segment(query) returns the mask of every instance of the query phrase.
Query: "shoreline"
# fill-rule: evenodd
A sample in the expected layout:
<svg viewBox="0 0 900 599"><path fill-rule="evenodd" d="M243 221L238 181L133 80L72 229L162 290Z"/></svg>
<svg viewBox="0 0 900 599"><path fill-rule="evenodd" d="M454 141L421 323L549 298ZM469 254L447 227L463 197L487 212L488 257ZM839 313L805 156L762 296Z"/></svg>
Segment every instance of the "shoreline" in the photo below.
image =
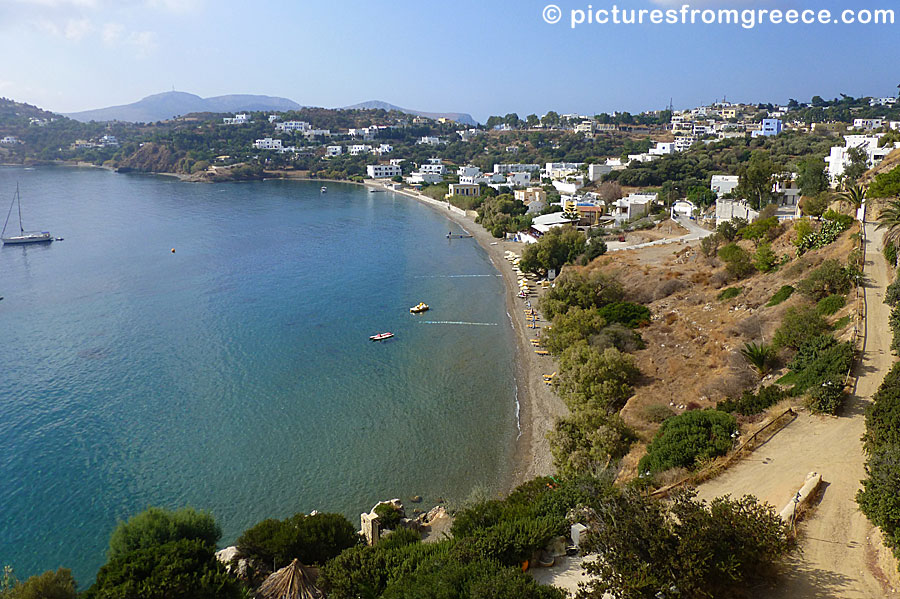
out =
<svg viewBox="0 0 900 599"><path fill-rule="evenodd" d="M523 314L524 303L518 297L518 280L510 262L505 259L504 253L508 250L520 254L524 244L496 239L460 209L448 204L410 190L388 190L421 202L444 215L471 235L486 253L504 281L506 310L511 322L516 340L515 347L515 398L518 405L517 416L519 431L515 444L511 468L501 486L508 493L515 487L536 477L555 473L546 433L553 429L557 418L566 416L568 411L562 401L543 380L542 375L556 371L552 358L537 356L530 342L534 332L527 328ZM379 182L367 180L362 184L367 187L384 188ZM539 327L546 323L539 320Z"/></svg>

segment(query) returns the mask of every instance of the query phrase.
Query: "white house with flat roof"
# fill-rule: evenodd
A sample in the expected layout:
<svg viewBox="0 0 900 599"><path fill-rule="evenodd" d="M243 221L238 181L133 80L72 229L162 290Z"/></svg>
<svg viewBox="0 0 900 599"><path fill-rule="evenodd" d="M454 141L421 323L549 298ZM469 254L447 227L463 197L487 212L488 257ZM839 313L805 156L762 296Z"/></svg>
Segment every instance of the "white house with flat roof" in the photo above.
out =
<svg viewBox="0 0 900 599"><path fill-rule="evenodd" d="M746 201L742 200L729 200L719 199L716 203L716 227L724 222L729 222L737 218L745 219L748 223L757 219L759 215L758 211L752 209Z"/></svg>
<svg viewBox="0 0 900 599"><path fill-rule="evenodd" d="M878 118L870 119L861 118L857 119L854 119L853 126L856 129L862 129L871 131L876 129L880 129L884 126L884 122L885 122L883 118Z"/></svg>
<svg viewBox="0 0 900 599"><path fill-rule="evenodd" d="M675 142L658 142L654 148L649 149L648 154L655 156L661 156L671 154L675 152Z"/></svg>
<svg viewBox="0 0 900 599"><path fill-rule="evenodd" d="M472 165L458 167L457 174L460 177L472 177L477 176L481 174L481 170L479 168Z"/></svg>
<svg viewBox="0 0 900 599"><path fill-rule="evenodd" d="M249 122L249 116L245 113L239 113L241 114L236 114L232 117L227 117L223 118L223 124L230 125L241 125L245 124Z"/></svg>
<svg viewBox="0 0 900 599"><path fill-rule="evenodd" d="M416 143L419 145L432 145L434 146L442 144L440 138L432 136L422 136Z"/></svg>
<svg viewBox="0 0 900 599"><path fill-rule="evenodd" d="M710 189L715 192L719 198L720 198L726 194L733 192L739 183L739 176L723 175L712 175Z"/></svg>
<svg viewBox="0 0 900 599"><path fill-rule="evenodd" d="M282 139L274 139L269 137L267 138L259 139L255 140L254 145L255 149L270 150L283 150Z"/></svg>
<svg viewBox="0 0 900 599"><path fill-rule="evenodd" d="M348 146L348 153L352 156L356 156L362 154L366 154L372 152L372 146L367 144L356 144Z"/></svg>
<svg viewBox="0 0 900 599"><path fill-rule="evenodd" d="M623 222L632 220L646 216L650 213L650 208L657 198L657 194L649 194L633 193L610 204L611 214L617 222Z"/></svg>
<svg viewBox="0 0 900 599"><path fill-rule="evenodd" d="M832 183L837 183L840 177L844 174L845 170L851 163L850 150L859 149L865 152L869 168L874 167L896 148L900 148L900 142L879 147L879 141L884 134L879 133L872 135L845 135L845 146L836 146L831 148L830 155L824 159L828 165L827 170Z"/></svg>
<svg viewBox="0 0 900 599"><path fill-rule="evenodd" d="M424 173L443 175L447 172L446 166L443 164L440 158L429 158L425 162L419 166L419 172Z"/></svg>
<svg viewBox="0 0 900 599"><path fill-rule="evenodd" d="M287 132L306 132L312 129L308 122L300 121L286 121L284 122L280 122L275 124L276 131Z"/></svg>
<svg viewBox="0 0 900 599"><path fill-rule="evenodd" d="M541 169L540 165L536 164L495 164L493 168L493 173L503 174L519 172L529 172L534 173L540 171Z"/></svg>
<svg viewBox="0 0 900 599"><path fill-rule="evenodd" d="M411 185L427 183L430 184L440 183L443 179L442 175L434 173L420 172L412 172L405 180Z"/></svg>
<svg viewBox="0 0 900 599"><path fill-rule="evenodd" d="M326 157L332 157L341 156L343 151L342 146L338 145L330 145L326 147Z"/></svg>
<svg viewBox="0 0 900 599"><path fill-rule="evenodd" d="M381 143L378 147L373 149L374 154L382 155L387 154L393 152L394 149L392 145L385 143Z"/></svg>
<svg viewBox="0 0 900 599"><path fill-rule="evenodd" d="M401 175L402 171L399 166L374 164L376 165L367 165L367 174L369 178L377 179L384 178L390 178Z"/></svg>

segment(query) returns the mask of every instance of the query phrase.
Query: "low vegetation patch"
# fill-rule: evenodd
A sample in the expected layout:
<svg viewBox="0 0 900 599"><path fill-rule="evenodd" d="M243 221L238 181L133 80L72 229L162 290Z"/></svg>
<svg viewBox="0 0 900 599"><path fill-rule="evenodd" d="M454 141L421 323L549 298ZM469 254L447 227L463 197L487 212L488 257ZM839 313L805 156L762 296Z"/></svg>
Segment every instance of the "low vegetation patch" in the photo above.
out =
<svg viewBox="0 0 900 599"><path fill-rule="evenodd" d="M805 392L809 392L809 406L813 412L835 414L840 407L844 397L844 380L854 361L854 351L851 344L839 342L830 334L822 334L808 340L800 346L789 366L793 374L793 394L798 395Z"/></svg>
<svg viewBox="0 0 900 599"><path fill-rule="evenodd" d="M743 291L743 287L732 287L721 291L717 297L718 301L727 301L735 298L740 295Z"/></svg>
<svg viewBox="0 0 900 599"><path fill-rule="evenodd" d="M790 285L784 285L776 292L766 305L768 307L773 307L785 301L790 298L794 291L794 287Z"/></svg>
<svg viewBox="0 0 900 599"><path fill-rule="evenodd" d="M761 387L758 391L745 390L739 399L727 399L718 403L715 409L730 413L737 413L746 416L752 416L763 412L770 407L778 403L787 397L787 393L777 385Z"/></svg>
<svg viewBox="0 0 900 599"><path fill-rule="evenodd" d="M737 424L733 416L718 410L699 410L686 412L665 421L648 447L647 453L639 463L639 472L655 474L675 467L694 468L699 461L711 459L726 454L733 444L733 437L737 432Z"/></svg>
<svg viewBox="0 0 900 599"><path fill-rule="evenodd" d="M822 299L818 302L816 308L819 313L824 316L830 316L835 314L846 305L846 297L842 295L834 294Z"/></svg>

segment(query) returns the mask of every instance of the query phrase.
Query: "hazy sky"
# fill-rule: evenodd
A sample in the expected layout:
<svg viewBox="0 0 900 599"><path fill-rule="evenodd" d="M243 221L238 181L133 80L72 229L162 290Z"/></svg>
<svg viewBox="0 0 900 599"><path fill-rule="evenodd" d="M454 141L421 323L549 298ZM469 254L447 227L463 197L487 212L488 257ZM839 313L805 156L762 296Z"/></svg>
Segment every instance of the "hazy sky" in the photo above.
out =
<svg viewBox="0 0 900 599"><path fill-rule="evenodd" d="M766 25L749 31L732 25L585 25L569 28L570 9L609 8L616 2L552 0L562 8L563 22L549 26L541 16L547 0L385 0L273 1L241 2L202 0L0 0L0 95L65 112L133 102L149 94L175 89L205 96L238 93L255 93L288 97L304 105L336 107L376 98L412 109L468 112L483 122L489 114L563 112L591 113L664 108L672 97L676 107L687 107L723 98L738 101L808 100L812 95L896 95L900 74L896 69L900 25ZM694 0L694 7L875 9L900 8L894 0ZM682 5L680 0L618 0L620 8L655 8Z"/></svg>

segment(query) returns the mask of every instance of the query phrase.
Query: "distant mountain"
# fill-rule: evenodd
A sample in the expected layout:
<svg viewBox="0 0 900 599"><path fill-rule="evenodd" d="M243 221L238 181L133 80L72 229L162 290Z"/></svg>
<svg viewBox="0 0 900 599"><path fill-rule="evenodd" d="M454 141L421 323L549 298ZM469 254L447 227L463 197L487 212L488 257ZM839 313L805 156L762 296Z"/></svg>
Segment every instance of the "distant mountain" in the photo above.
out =
<svg viewBox="0 0 900 599"><path fill-rule="evenodd" d="M435 113L413 110L404 108L381 101L375 100L344 107L346 109L381 109L389 111L393 110L405 113L433 119L446 118L459 123L473 126L477 124L471 115L464 113Z"/></svg>
<svg viewBox="0 0 900 599"><path fill-rule="evenodd" d="M285 98L257 95L227 95L205 98L189 93L173 91L152 95L130 104L65 114L65 116L82 122L99 121L152 122L169 119L176 116L199 112L275 111L297 110L303 107L293 101Z"/></svg>

